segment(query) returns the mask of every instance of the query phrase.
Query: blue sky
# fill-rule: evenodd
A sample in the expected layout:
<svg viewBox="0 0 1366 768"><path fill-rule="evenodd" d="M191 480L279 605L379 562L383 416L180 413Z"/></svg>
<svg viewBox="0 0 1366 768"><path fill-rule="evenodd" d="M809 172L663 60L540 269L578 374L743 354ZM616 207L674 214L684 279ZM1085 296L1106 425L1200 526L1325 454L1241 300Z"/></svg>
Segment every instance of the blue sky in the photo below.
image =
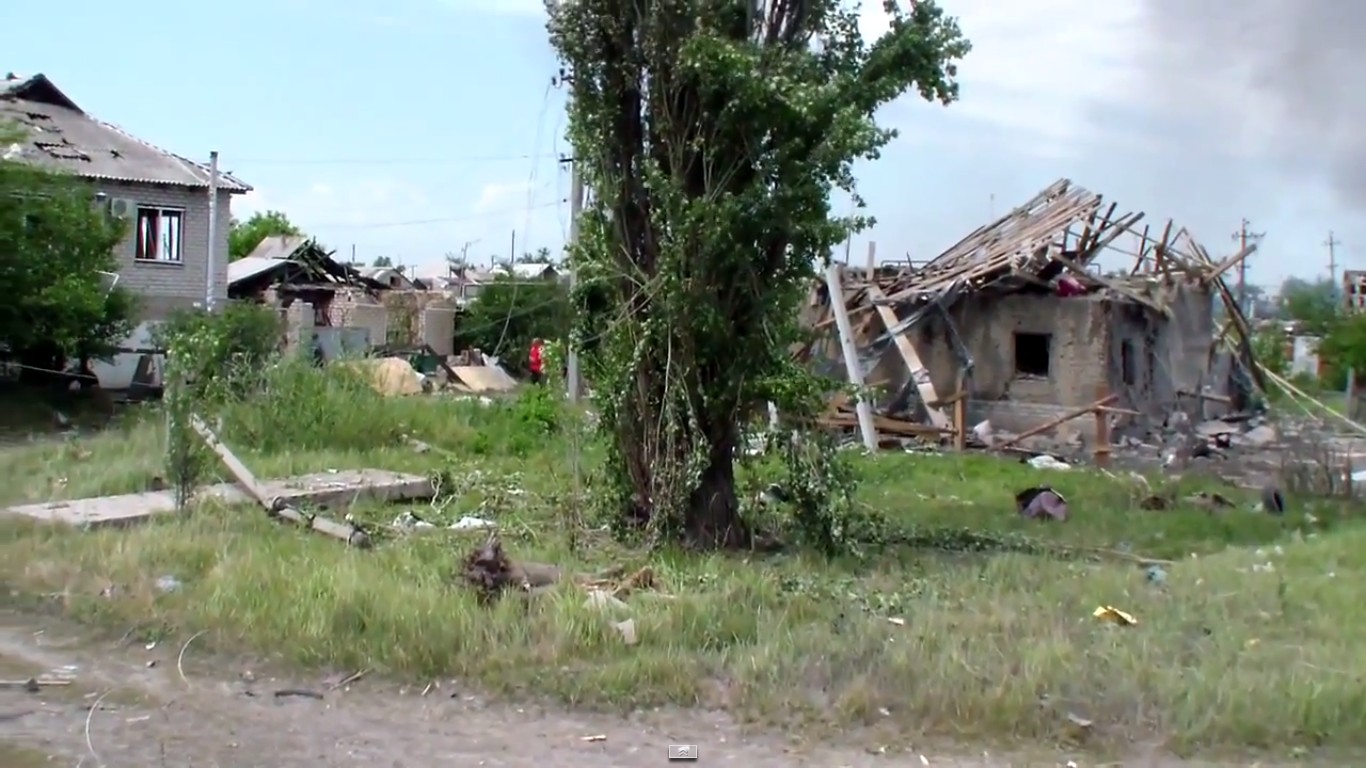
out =
<svg viewBox="0 0 1366 768"><path fill-rule="evenodd" d="M471 258L508 254L515 231L517 251L560 247L567 232L568 174L555 159L563 152L563 94L549 86L558 65L545 37L540 0L245 0L223 5L144 0L133 14L124 5L92 3L56 22L41 4L23 4L5 12L7 26L28 31L7 41L2 68L25 74L44 73L87 111L171 151L203 159L216 148L224 165L257 189L234 203L234 214L279 208L329 245L368 261L382 254L411 265L438 264L468 243ZM1058 178L1067 177L1158 223L1171 216L1215 252L1226 252L1242 216L1267 235L1249 271L1253 282L1275 284L1288 275L1327 276L1326 233L1337 232L1340 265L1366 269L1366 226L1283 146L1275 132L1255 121L1260 107L1231 73L1191 74L1202 100L1155 87L1153 27L1139 0L1054 0L1005 5L989 0L942 0L976 46L962 66L963 100L947 109L906 98L888 107L880 118L903 132L880 160L859 170L862 190L880 224L852 244L857 259L876 241L879 258L928 258ZM867 28L877 29L879 13L866 13Z"/></svg>

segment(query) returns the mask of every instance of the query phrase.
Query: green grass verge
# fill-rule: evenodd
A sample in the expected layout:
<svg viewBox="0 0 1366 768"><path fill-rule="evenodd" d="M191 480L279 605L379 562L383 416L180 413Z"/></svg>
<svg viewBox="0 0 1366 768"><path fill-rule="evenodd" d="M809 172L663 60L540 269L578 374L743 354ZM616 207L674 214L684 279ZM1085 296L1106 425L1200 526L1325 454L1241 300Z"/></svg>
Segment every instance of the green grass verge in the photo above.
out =
<svg viewBox="0 0 1366 768"><path fill-rule="evenodd" d="M1263 515L1236 489L1219 488L1239 506L1216 514L1191 504L1160 512L1138 509L1139 483L1090 471L1048 472L989 457L888 455L859 459L861 501L884 514L899 544L867 561L831 562L803 555L710 556L629 550L594 527L570 553L564 511L577 504L565 440L540 428L557 417L542 400L493 405L436 397L385 400L325 375L299 371L293 388L224 412L225 437L262 478L355 466L444 474L455 483L441 503L413 508L436 524L473 513L498 520L511 555L586 572L651 564L661 589L633 594L618 614L589 606L575 587L482 608L455 579L459 559L480 537L441 530L388 539L366 553L270 521L258 510L205 505L183 519L165 518L136 528L83 532L11 522L0 523L0 578L21 595L57 595L70 613L121 633L136 623L153 635L210 630L202 641L224 651L267 653L303 665L374 669L417 680L456 675L509 695L549 694L574 704L627 709L668 703L723 707L748 720L796 727L886 724L908 739L935 735L996 741L1085 739L1101 745L1160 738L1180 750L1366 746L1366 648L1359 640L1366 623L1355 586L1366 577L1366 532L1335 507L1301 505L1283 520ZM150 412L90 438L0 450L0 487L8 503L139 491L162 472L163 427ZM1013 511L1013 492L1044 481L1068 495L1074 517L1061 525L1020 520ZM1139 624L1123 627L1095 620L1091 611L1106 603L1134 614ZM1175 559L1156 585L1129 556ZM357 517L387 523L403 508L361 506ZM633 618L640 642L626 647L611 622ZM176 576L183 588L165 594L155 584L164 575ZM437 449L416 453L403 436L424 440ZM1182 494L1201 489L1199 481L1171 480Z"/></svg>

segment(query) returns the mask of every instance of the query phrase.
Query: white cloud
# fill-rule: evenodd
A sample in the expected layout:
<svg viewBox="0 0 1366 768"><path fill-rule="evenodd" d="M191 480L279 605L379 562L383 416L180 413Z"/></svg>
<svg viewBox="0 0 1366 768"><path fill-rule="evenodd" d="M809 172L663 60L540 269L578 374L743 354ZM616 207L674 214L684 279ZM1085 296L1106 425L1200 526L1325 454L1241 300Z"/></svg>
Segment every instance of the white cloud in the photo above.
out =
<svg viewBox="0 0 1366 768"><path fill-rule="evenodd" d="M462 183L458 189L395 178L296 181L285 175L277 185L261 178L255 191L234 198L232 212L240 220L258 211L281 210L305 231L347 256L354 247L357 258L367 262L382 254L406 265L438 263L470 242L469 258L483 264L493 255L506 256L513 247L519 253L545 247L558 252L567 232L566 206L559 204L558 178L533 182L502 182L470 187Z"/></svg>
<svg viewBox="0 0 1366 768"><path fill-rule="evenodd" d="M1077 153L1078 146L1095 140L1093 116L1097 107L1131 102L1133 90L1141 82L1139 63L1147 38L1133 32L1142 13L1141 0L1111 0L1102 4L1083 0L1039 0L1029 3L1002 3L995 0L941 0L948 14L957 16L964 34L974 47L960 64L961 100L951 107L950 113L1009 131L1021 146L1035 154L1052 157ZM886 30L888 21L877 1L864 2L861 27L867 38ZM908 103L920 102L919 95L909 94L902 99Z"/></svg>
<svg viewBox="0 0 1366 768"><path fill-rule="evenodd" d="M528 181L508 182L486 184L482 189L479 197L473 207L474 213L481 214L487 213L500 209L508 208L523 202L534 185Z"/></svg>

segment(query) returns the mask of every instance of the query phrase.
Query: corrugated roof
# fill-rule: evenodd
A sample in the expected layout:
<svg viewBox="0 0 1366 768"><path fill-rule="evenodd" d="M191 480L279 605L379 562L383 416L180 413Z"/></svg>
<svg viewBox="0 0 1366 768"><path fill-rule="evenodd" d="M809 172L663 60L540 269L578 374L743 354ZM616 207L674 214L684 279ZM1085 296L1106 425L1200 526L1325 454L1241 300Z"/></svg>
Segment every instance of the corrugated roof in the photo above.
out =
<svg viewBox="0 0 1366 768"><path fill-rule="evenodd" d="M309 238L304 235L272 235L262 239L246 258L254 257L271 260L282 260L291 258L297 251L309 242Z"/></svg>
<svg viewBox="0 0 1366 768"><path fill-rule="evenodd" d="M208 166L168 152L137 138L117 127L88 115L41 74L23 80L11 74L0 82L0 121L12 120L28 131L29 139L16 152L6 151L9 158L72 172L84 178L118 181L166 184L207 189L210 175ZM230 174L219 172L219 188L236 193L251 191L251 187Z"/></svg>
<svg viewBox="0 0 1366 768"><path fill-rule="evenodd" d="M261 257L250 255L231 262L228 266L228 284L232 284L255 277L278 267L288 260Z"/></svg>

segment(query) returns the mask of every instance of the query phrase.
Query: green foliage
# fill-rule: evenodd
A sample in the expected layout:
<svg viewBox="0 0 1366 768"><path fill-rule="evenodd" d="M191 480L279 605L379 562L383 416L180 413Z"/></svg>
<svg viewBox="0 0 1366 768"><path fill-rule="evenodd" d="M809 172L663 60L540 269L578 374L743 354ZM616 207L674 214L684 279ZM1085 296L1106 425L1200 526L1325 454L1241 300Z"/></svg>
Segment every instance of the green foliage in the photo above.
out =
<svg viewBox="0 0 1366 768"><path fill-rule="evenodd" d="M567 428L569 421L561 389L554 389L547 385L528 387L521 391L515 400L491 403L486 408L490 427L474 437L469 450L476 455L485 456L508 455L520 458L525 458L544 449L548 442L558 438Z"/></svg>
<svg viewBox="0 0 1366 768"><path fill-rule="evenodd" d="M1366 373L1366 315L1355 314L1345 317L1333 324L1319 346L1319 355L1336 369L1340 369L1344 378L1348 369Z"/></svg>
<svg viewBox="0 0 1366 768"><path fill-rule="evenodd" d="M284 235L290 236L303 234L301 230L289 220L283 212L272 210L263 212L256 212L244 222L233 219L229 233L229 247L230 259L235 261L248 255L267 237Z"/></svg>
<svg viewBox="0 0 1366 768"><path fill-rule="evenodd" d="M971 49L954 20L932 1L915 2L909 12L887 2L892 28L875 42L861 39L856 8L834 0L760 7L693 0L665 0L642 7L627 0L581 0L551 9L550 34L571 84L570 134L579 168L594 196L569 259L581 280L577 338L585 348L585 365L611 446L607 482L618 513L644 503L657 526L680 530L702 546L742 546L748 537L738 511L732 463L744 429L767 400L777 403L784 415L803 425L815 406L802 383L810 375L790 364L787 348L798 338L797 309L815 273L837 243L869 222L865 217L831 218L830 195L836 187L856 196L852 162L874 158L895 133L878 127L872 117L880 106L913 89L926 99L947 104L957 97L955 62ZM823 462L792 454L794 478L825 470ZM838 539L829 515L815 517L827 528L816 539Z"/></svg>
<svg viewBox="0 0 1366 768"><path fill-rule="evenodd" d="M1285 312L1289 319L1301 322L1308 333L1320 335L1327 333L1330 328L1341 313L1340 296L1337 286L1330 280L1324 279L1313 282L1309 282L1295 278L1289 278L1283 284L1280 291L1281 299Z"/></svg>
<svg viewBox="0 0 1366 768"><path fill-rule="evenodd" d="M391 258L387 256L378 256L372 261L372 266L377 267L393 267L393 262Z"/></svg>
<svg viewBox="0 0 1366 768"><path fill-rule="evenodd" d="M568 288L558 280L521 280L508 277L500 277L483 287L458 322L456 330L456 349L477 348L490 355L500 356L502 364L513 375L526 375L529 371L529 350L534 337L550 341L564 338L571 324L571 314Z"/></svg>
<svg viewBox="0 0 1366 768"><path fill-rule="evenodd" d="M192 424L195 416L205 420L214 407L245 392L255 394L260 390L266 365L280 346L280 320L273 309L252 304L231 304L220 314L193 311L179 312L156 330L156 343L166 351L163 404L167 420L167 474L176 496L177 508L183 511L212 461Z"/></svg>
<svg viewBox="0 0 1366 768"><path fill-rule="evenodd" d="M251 383L242 379L256 376L281 348L283 324L276 310L267 306L245 303L232 303L220 313L213 314L195 310L179 311L158 328L155 335L157 344L169 352L182 351L173 367L186 378L183 383L195 400L219 400Z"/></svg>
<svg viewBox="0 0 1366 768"><path fill-rule="evenodd" d="M1285 334L1278 328L1258 332L1252 339L1252 347L1255 358L1261 366L1275 374L1282 376L1286 374L1290 362L1286 350L1287 340Z"/></svg>
<svg viewBox="0 0 1366 768"><path fill-rule="evenodd" d="M0 160L0 293L0 348L31 364L61 368L72 357L103 357L112 345L128 334L136 304L123 290L108 291L105 273L117 272L115 252L126 232L124 224L95 203L92 189L74 177L46 171L16 161ZM0 145L23 138L15 129L0 126Z"/></svg>

